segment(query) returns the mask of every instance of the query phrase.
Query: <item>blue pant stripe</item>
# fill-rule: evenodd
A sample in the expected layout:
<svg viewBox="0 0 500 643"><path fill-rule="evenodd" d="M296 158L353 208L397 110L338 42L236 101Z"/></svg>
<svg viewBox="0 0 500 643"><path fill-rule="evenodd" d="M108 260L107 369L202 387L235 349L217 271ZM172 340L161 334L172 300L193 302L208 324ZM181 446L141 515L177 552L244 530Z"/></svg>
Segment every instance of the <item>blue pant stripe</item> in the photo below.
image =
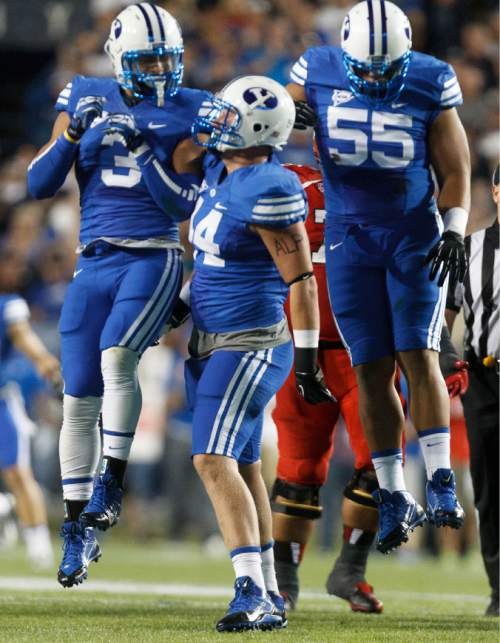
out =
<svg viewBox="0 0 500 643"><path fill-rule="evenodd" d="M246 553L260 553L261 551L261 547L257 546L244 546L234 549L229 552L229 556L232 558L237 555L239 554Z"/></svg>
<svg viewBox="0 0 500 643"><path fill-rule="evenodd" d="M247 354L247 362L243 367L236 380L232 384L230 383L228 388L221 403L224 407L223 411L219 419L212 429L212 435L209 442L207 452L212 453L218 442L221 430L230 407L230 403L232 398L235 394L240 384L251 364L256 353L255 351Z"/></svg>
<svg viewBox="0 0 500 643"><path fill-rule="evenodd" d="M104 434L113 436L129 438L133 438L136 434L133 432L127 432L129 433L124 432L120 432L107 430L103 429L102 432Z"/></svg>
<svg viewBox="0 0 500 643"><path fill-rule="evenodd" d="M271 540L270 542L266 544L261 546L261 553L262 553L270 549L274 546L274 540Z"/></svg>
<svg viewBox="0 0 500 643"><path fill-rule="evenodd" d="M64 486L74 484L79 484L93 482L93 477L89 476L83 476L85 477L71 478L67 478L62 480L62 485Z"/></svg>
<svg viewBox="0 0 500 643"><path fill-rule="evenodd" d="M134 350L132 344L138 333L140 333L152 312L155 310L158 303L164 296L166 284L170 275L171 265L174 250L170 249L166 251L166 260L163 272L161 277L152 296L148 301L139 315L120 341L120 345L128 347Z"/></svg>
<svg viewBox="0 0 500 643"><path fill-rule="evenodd" d="M427 437L434 434L442 434L444 433L449 434L451 430L447 427L435 427L437 428L432 428L420 431L418 431L418 436L421 437Z"/></svg>
<svg viewBox="0 0 500 643"><path fill-rule="evenodd" d="M230 447L233 435L239 425L241 425L240 417L245 414L249 401L249 394L255 382L263 371L267 369L268 364L267 361L268 351L265 351L264 358L256 369L247 385L245 387L239 403L230 428L227 435L223 450L223 455L230 455Z"/></svg>
<svg viewBox="0 0 500 643"><path fill-rule="evenodd" d="M167 317L167 312L171 309L176 298L182 276L182 266L180 262L178 262L175 268L176 272L175 277L172 277L170 281L171 287L167 298L162 308L161 308L137 350L140 353L144 352L149 345L153 337L157 330L158 324Z"/></svg>

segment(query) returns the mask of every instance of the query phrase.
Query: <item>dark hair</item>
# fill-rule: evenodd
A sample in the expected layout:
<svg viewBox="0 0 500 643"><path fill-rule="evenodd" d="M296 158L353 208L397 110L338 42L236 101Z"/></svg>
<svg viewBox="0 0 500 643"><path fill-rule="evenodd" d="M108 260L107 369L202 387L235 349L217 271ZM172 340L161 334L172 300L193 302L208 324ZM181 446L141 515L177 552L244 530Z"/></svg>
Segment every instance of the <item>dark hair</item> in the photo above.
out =
<svg viewBox="0 0 500 643"><path fill-rule="evenodd" d="M497 164L493 173L492 178L492 185L496 187L498 187L500 183L500 165L498 164Z"/></svg>

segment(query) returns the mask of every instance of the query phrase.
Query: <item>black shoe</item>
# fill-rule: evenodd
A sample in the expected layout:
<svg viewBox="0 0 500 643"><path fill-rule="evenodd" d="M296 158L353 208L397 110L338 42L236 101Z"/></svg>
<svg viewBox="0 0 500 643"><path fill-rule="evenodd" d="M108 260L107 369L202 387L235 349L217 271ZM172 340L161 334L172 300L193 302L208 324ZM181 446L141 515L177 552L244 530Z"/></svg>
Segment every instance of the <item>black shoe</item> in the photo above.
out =
<svg viewBox="0 0 500 643"><path fill-rule="evenodd" d="M489 616L498 617L499 615L499 601L498 597L492 597L490 602L485 612L485 616Z"/></svg>

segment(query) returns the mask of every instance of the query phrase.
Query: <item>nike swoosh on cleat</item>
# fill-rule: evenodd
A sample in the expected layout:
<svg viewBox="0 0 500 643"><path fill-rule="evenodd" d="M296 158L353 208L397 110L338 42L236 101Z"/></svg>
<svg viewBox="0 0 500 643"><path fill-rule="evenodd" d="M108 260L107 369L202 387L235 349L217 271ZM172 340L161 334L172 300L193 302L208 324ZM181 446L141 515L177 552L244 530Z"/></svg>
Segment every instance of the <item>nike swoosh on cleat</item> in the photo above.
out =
<svg viewBox="0 0 500 643"><path fill-rule="evenodd" d="M149 122L148 124L148 128L151 129L157 129L166 127L166 124Z"/></svg>
<svg viewBox="0 0 500 643"><path fill-rule="evenodd" d="M82 269L78 269L80 270L75 271L73 275L73 279L74 278L80 273L84 270Z"/></svg>
<svg viewBox="0 0 500 643"><path fill-rule="evenodd" d="M217 208L221 210L227 210L227 207L226 207L219 202L218 201L215 205L215 208Z"/></svg>

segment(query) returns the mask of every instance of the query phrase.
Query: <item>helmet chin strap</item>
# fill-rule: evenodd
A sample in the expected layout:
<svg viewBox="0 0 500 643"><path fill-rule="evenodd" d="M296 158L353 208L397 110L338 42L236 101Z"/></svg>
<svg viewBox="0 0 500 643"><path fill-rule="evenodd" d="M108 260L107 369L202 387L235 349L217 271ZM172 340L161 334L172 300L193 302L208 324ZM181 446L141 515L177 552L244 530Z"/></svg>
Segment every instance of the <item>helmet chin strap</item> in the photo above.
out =
<svg viewBox="0 0 500 643"><path fill-rule="evenodd" d="M166 81L157 81L154 83L155 87L156 94L157 100L157 106L159 107L163 107L165 102L165 87Z"/></svg>

